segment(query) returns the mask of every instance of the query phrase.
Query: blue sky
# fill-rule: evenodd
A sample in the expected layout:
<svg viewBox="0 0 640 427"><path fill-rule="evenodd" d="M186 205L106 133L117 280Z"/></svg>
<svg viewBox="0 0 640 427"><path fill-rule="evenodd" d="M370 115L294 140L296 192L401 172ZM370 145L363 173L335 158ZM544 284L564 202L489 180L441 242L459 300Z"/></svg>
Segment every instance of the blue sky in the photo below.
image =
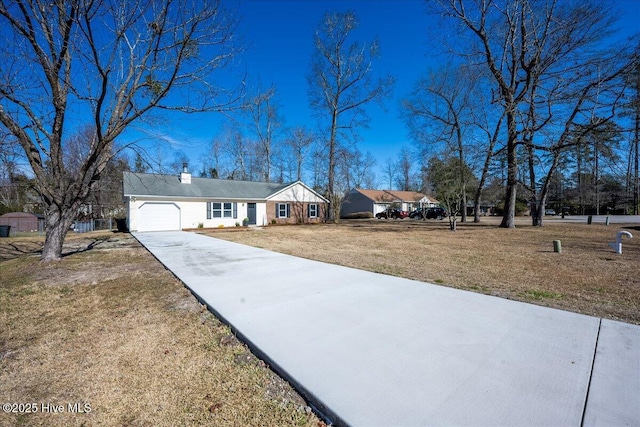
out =
<svg viewBox="0 0 640 427"><path fill-rule="evenodd" d="M357 146L363 153L369 151L378 159L378 167L382 167L386 158L395 158L402 146L411 144L407 131L400 117L398 108L401 98L407 95L415 82L431 65L428 55L427 31L428 19L423 0L349 0L337 1L315 0L241 0L239 9L240 21L238 32L244 39L245 51L237 60L235 70L224 70L238 78L246 72L248 84L261 83L262 87L276 86L279 109L287 127L305 125L312 129L317 128L317 122L309 106L307 76L313 51L313 34L327 11L355 11L360 24L354 35L360 41L369 42L377 38L381 45L381 56L374 64L374 72L382 75L390 73L397 78L393 97L386 100L383 108L373 103L366 110L370 118L369 127L360 130L361 140ZM177 122L153 128L174 150L184 152L190 159L191 168L196 171L200 166L199 157L223 126L225 119L222 115L189 116Z"/></svg>
<svg viewBox="0 0 640 427"><path fill-rule="evenodd" d="M374 64L374 72L382 74L390 73L397 78L393 97L386 101L384 110L374 104L367 109L370 119L369 128L360 130L361 140L357 147L363 152L371 152L378 161L376 174L380 176L380 169L388 158L395 159L403 146L411 147L412 143L399 112L400 100L407 96L418 78L431 68L437 67L439 61L436 54L439 50L437 42L429 40L429 31L433 29L432 19L426 11L427 6L423 0L240 0L239 12L241 20L238 31L245 41L246 51L237 60L237 69L232 71L240 75L246 72L249 84L259 80L264 88L274 84L277 88L281 114L284 118L286 126L306 125L314 129L317 123L308 104L306 79L313 50L313 34L326 11L354 11L361 25L353 34L358 40L368 42L376 38L380 41L382 57ZM175 150L181 150L189 156L193 170L200 168L199 157L224 123L224 116L192 117L159 129ZM620 20L621 34L629 35L637 31L640 18L640 0L617 0L616 4L622 11Z"/></svg>
<svg viewBox="0 0 640 427"><path fill-rule="evenodd" d="M313 33L327 11L355 11L360 24L353 34L358 40L369 42L377 38L381 45L381 57L375 62L373 72L382 75L390 73L397 78L393 98L386 100L384 109L373 103L367 109L370 119L369 128L361 130L362 140L359 145L362 152L371 151L382 163L386 157L395 157L401 146L410 144L406 130L399 116L398 108L399 100L409 92L417 79L429 66L426 38L428 23L424 2L420 0L376 0L334 1L312 0L305 1L285 0L245 0L245 19L241 28L245 29L251 38L250 51L247 56L247 64L250 72L258 71L263 84L275 83L278 88L284 115L289 125L308 124L314 127L315 121L308 104L306 77L313 52Z"/></svg>

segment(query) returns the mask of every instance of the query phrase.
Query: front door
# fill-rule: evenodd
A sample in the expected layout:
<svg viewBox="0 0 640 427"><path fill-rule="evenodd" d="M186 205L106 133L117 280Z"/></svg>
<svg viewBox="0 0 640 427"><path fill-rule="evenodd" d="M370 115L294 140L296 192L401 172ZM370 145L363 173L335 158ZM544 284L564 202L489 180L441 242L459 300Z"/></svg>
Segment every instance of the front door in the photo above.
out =
<svg viewBox="0 0 640 427"><path fill-rule="evenodd" d="M252 225L256 225L256 203L248 203L247 206L247 216L249 220L249 224Z"/></svg>

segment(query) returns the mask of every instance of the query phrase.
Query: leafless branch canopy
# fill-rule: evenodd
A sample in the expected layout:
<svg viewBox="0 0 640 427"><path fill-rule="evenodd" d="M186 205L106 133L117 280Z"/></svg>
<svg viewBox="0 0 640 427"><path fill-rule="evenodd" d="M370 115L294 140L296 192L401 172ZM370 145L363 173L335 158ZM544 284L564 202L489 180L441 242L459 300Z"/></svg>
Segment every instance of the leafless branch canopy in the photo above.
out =
<svg viewBox="0 0 640 427"><path fill-rule="evenodd" d="M232 15L223 10L220 0L169 0L159 1L137 0L0 0L0 50L3 60L0 70L0 122L20 143L31 166L46 204L61 211L81 202L111 156L114 140L130 125L154 110L167 109L186 112L213 111L226 108L233 102L213 79L213 72L227 65L236 52L233 33L236 25ZM96 132L72 181L65 169L65 136L88 124Z"/></svg>

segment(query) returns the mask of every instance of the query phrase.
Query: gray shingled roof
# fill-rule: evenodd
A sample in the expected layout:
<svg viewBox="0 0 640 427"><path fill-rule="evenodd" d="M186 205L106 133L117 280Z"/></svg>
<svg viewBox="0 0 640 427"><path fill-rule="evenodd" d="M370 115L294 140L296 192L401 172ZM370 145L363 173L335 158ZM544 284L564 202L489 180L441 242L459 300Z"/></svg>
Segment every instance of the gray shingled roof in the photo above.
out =
<svg viewBox="0 0 640 427"><path fill-rule="evenodd" d="M229 180L192 177L190 185L181 183L178 175L150 174L123 172L123 196L146 196L192 198L210 198L234 200L263 200L283 189L292 184L271 183Z"/></svg>

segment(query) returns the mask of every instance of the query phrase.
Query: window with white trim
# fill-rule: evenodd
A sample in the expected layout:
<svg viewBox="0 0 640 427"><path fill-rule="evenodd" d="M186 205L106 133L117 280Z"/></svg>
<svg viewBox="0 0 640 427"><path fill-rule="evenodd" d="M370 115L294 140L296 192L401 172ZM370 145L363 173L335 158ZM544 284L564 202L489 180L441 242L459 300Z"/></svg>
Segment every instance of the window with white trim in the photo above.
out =
<svg viewBox="0 0 640 427"><path fill-rule="evenodd" d="M207 219L218 218L237 218L237 203L233 202L207 202Z"/></svg>
<svg viewBox="0 0 640 427"><path fill-rule="evenodd" d="M318 218L318 204L315 204L312 203L308 204L307 215L308 213L308 218Z"/></svg>
<svg viewBox="0 0 640 427"><path fill-rule="evenodd" d="M289 218L290 216L290 204L288 203L277 203L276 206L276 218Z"/></svg>

